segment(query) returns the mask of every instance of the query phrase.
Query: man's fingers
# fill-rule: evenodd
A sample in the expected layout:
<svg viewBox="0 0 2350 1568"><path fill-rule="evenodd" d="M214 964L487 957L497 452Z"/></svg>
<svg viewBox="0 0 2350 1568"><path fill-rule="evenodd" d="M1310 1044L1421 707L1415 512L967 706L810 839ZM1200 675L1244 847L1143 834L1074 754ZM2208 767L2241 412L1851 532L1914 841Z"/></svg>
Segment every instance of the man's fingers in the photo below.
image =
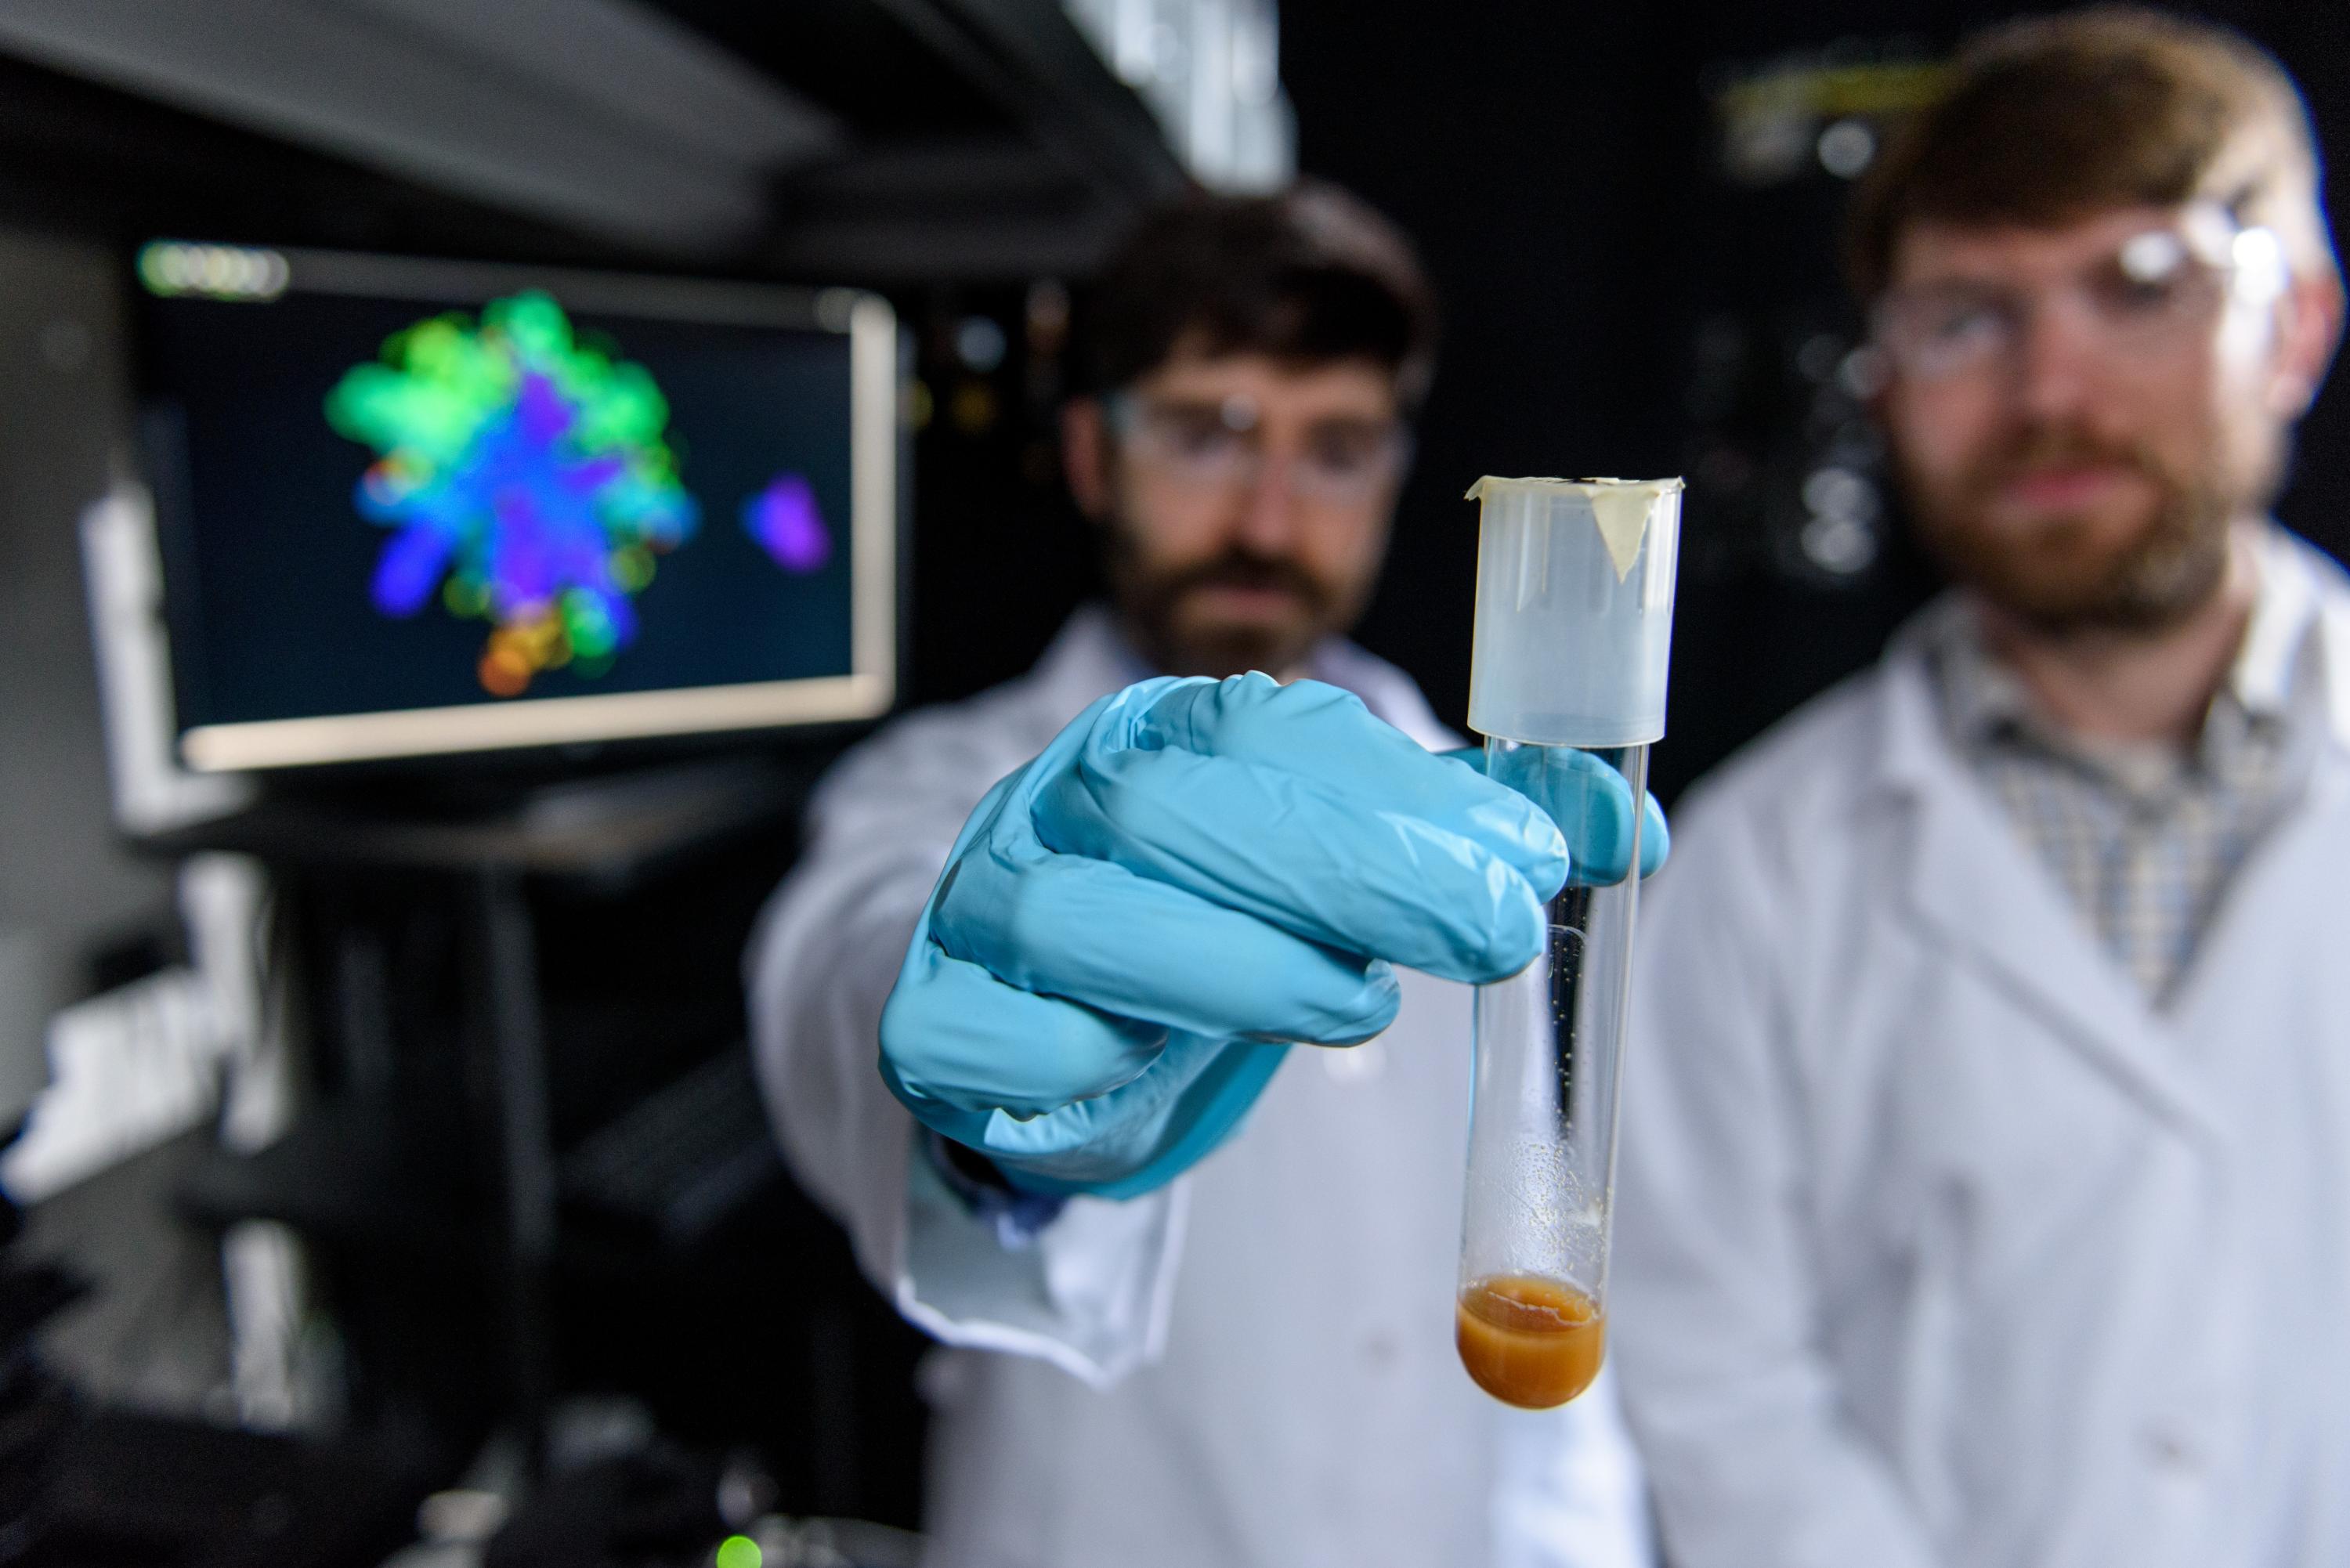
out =
<svg viewBox="0 0 2350 1568"><path fill-rule="evenodd" d="M1263 921L1104 860L992 840L954 866L934 901L931 931L945 954L977 964L1014 987L1213 1039L1252 1036L1330 1044L1356 1043L1383 1030L1394 1019L1400 991L1388 965L1305 940Z"/></svg>
<svg viewBox="0 0 2350 1568"><path fill-rule="evenodd" d="M1509 785L1544 808L1564 835L1573 864L1572 879L1581 885L1611 885L1624 880L1631 862L1632 793L1628 782L1600 755L1569 747L1528 745L1506 751L1496 764L1481 746L1443 753ZM1669 835L1663 813L1653 796L1645 794L1638 845L1642 877L1652 875L1664 864L1669 851Z"/></svg>
<svg viewBox="0 0 2350 1568"><path fill-rule="evenodd" d="M1118 1199L1149 1191L1189 1167L1230 1133L1281 1064L1285 1046L1217 1042L1195 1035L1176 1035L1150 1074L1105 1096L1072 1105L1055 1116L1021 1122L998 1115L980 1129L980 1147L1003 1163L1014 1185L1033 1191L1065 1194L1079 1191Z"/></svg>
<svg viewBox="0 0 2350 1568"><path fill-rule="evenodd" d="M1655 796L1644 792L1639 859L1641 877L1645 878L1655 874L1666 862L1670 853L1670 832L1665 815Z"/></svg>
<svg viewBox="0 0 2350 1568"><path fill-rule="evenodd" d="M1035 1116L1130 1082L1154 1061L1170 1038L1165 1027L1109 1014L1068 1000L1035 994L1001 981L983 967L952 957L920 938L883 1012L879 1033L885 1063L893 1064L902 1091L967 1112L1005 1111L1016 1116Z"/></svg>
<svg viewBox="0 0 2350 1568"><path fill-rule="evenodd" d="M1409 762L1471 784L1469 813L1492 805L1484 792L1515 802L1492 811L1493 831L1472 834L1382 801L1377 777L1341 795L1318 779L1288 769L1177 749L1141 750L1087 748L1076 769L1060 771L1041 784L1032 807L1035 830L1048 848L1107 862L1245 913L1315 943L1473 982L1503 978L1534 961L1545 939L1541 900L1565 874L1563 845L1547 817L1517 796L1415 749ZM1443 815L1458 824L1465 815L1457 802ZM1549 881L1536 888L1523 866Z"/></svg>
<svg viewBox="0 0 2350 1568"><path fill-rule="evenodd" d="M1363 807L1417 818L1477 843L1509 864L1546 897L1565 871L1548 826L1510 791L1469 778L1378 717L1350 693L1324 683L1304 680L1284 686L1259 673L1222 681L1155 682L1130 689L1100 713L1077 760L1084 767L1121 752L1177 751L1267 768L1314 782L1327 798L1355 802Z"/></svg>

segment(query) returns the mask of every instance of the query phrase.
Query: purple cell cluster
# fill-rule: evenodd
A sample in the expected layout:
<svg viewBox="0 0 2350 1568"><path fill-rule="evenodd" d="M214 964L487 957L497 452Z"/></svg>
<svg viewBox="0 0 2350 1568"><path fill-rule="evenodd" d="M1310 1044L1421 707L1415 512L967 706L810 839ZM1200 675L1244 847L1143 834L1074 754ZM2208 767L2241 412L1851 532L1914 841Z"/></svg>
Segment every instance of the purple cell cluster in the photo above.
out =
<svg viewBox="0 0 2350 1568"><path fill-rule="evenodd" d="M783 569L797 575L812 574L825 566L831 556L832 544L809 483L800 475L787 472L777 475L764 489L743 503L742 516L745 530Z"/></svg>

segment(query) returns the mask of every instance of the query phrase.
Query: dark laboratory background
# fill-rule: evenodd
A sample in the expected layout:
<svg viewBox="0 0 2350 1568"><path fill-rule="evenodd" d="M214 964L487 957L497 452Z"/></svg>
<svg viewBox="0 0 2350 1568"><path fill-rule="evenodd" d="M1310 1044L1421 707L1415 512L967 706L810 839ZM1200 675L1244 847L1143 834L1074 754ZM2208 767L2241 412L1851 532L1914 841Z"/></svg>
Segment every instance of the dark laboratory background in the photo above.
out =
<svg viewBox="0 0 2350 1568"><path fill-rule="evenodd" d="M238 0L184 37L123 7L24 6L0 26L0 1127L23 1117L60 1055L52 1017L108 995L146 996L203 959L205 901L261 896L264 972L246 1013L281 1053L282 1106L224 1105L205 1071L54 1189L0 1211L0 1563L551 1563L687 1562L744 1532L775 1562L913 1563L920 1503L920 1339L875 1296L772 1153L744 1059L738 961L755 910L795 854L797 803L856 725L772 740L619 744L300 777L204 825L156 826L113 792L78 519L140 462L127 258L152 235L878 289L896 305L911 346L900 706L962 697L1023 670L1096 582L1090 535L1059 489L1055 417L1088 266L1141 202L1230 174L1148 88L1184 5L945 0L609 0L583 17L648 12L747 78L779 82L825 117L822 156L668 139L617 89L561 101L583 148L567 166L501 170L497 127L439 110L459 78L491 92L531 42L458 27L445 47L307 62L355 84L348 114L270 109L273 50L337 48L324 5ZM1659 794L1671 795L1779 715L1865 662L1932 587L1881 484L1832 243L1844 192L1954 37L2007 9L1972 5L1589 5L1263 0L1301 171L1349 185L1415 235L1446 301L1446 340L1384 582L1359 639L1416 677L1448 722L1465 716L1475 518L1461 492L1482 472L1688 475L1670 736L1656 755ZM2339 211L2350 140L2350 9L2278 2L2206 8L2274 49L2311 95ZM2283 517L2339 556L2350 543L2350 394L2337 382L2309 420Z"/></svg>

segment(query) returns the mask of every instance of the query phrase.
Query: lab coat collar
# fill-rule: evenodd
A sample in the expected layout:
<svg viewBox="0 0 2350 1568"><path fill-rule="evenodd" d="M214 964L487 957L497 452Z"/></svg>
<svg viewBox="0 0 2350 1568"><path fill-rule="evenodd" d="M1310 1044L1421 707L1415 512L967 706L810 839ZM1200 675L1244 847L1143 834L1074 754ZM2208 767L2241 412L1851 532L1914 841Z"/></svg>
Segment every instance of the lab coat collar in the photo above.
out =
<svg viewBox="0 0 2350 1568"><path fill-rule="evenodd" d="M2217 1137L2221 1127L2198 1085L2196 1058L2106 956L1998 805L1954 750L1939 714L1925 649L1927 618L1949 612L1938 605L1896 637L1879 673L1884 699L1875 785L1911 812L1907 864L1899 868L1908 912L1948 947L1990 971L2095 1064L2168 1120ZM2350 583L2331 561L2279 528L2261 541L2263 595L2231 679L2272 691L2285 684L2293 660L2323 687L2305 712L2324 714L2326 732L2303 808L2336 797L2350 745Z"/></svg>
<svg viewBox="0 0 2350 1568"><path fill-rule="evenodd" d="M1088 603L1073 613L1035 667L1033 680L1064 723L1099 697L1156 673L1123 637L1108 607ZM1373 713L1430 750L1445 750L1462 744L1461 739L1439 722L1414 681L1400 670L1346 639L1331 639L1317 646L1305 661L1309 676L1354 693Z"/></svg>
<svg viewBox="0 0 2350 1568"><path fill-rule="evenodd" d="M2300 680L2318 674L2301 657L2321 607L2310 550L2274 524L2263 525L2251 541L2256 594L2244 636L2222 683L2223 693L2251 716L2283 720L2294 716ZM1961 595L1950 592L1920 612L1900 634L1901 643L1920 649L1936 670L1939 717L1969 746L2001 728L2039 724L2021 679L1987 652L1974 621L1975 611ZM2079 748L2058 734L2048 742L2060 751Z"/></svg>
<svg viewBox="0 0 2350 1568"><path fill-rule="evenodd" d="M2315 602L2315 616L2307 644L2298 655L2319 675L2329 740L2325 761L2338 764L2350 757L2350 578L2334 559L2303 542L2279 530L2274 541L2282 563L2294 568L2303 590ZM2256 624L2251 634L2256 639L2262 628Z"/></svg>
<svg viewBox="0 0 2350 1568"><path fill-rule="evenodd" d="M2304 659L2305 647L2313 636L2320 639L2319 659L2325 658L2321 612L2318 575L2326 566L2312 549L2276 525L2264 528L2255 545L2259 587L2251 618L2228 681L2232 692L2250 712L2283 714L2293 708L2298 680L2312 672L2324 681L2330 694L2340 683ZM2333 725L2339 732L2338 715Z"/></svg>
<svg viewBox="0 0 2350 1568"><path fill-rule="evenodd" d="M2189 1130L2214 1133L2220 1128L2183 1054L2170 1048L2159 1019L2107 956L1994 800L1954 751L1935 706L1930 672L1915 643L1904 639L1889 652L1885 669L1880 785L1908 810L1910 830L1901 842L1907 863L1894 869L1907 913L1962 962L1978 968L2158 1115Z"/></svg>
<svg viewBox="0 0 2350 1568"><path fill-rule="evenodd" d="M2334 561L2273 522L2263 524L2252 539L2258 588L2246 633L2224 681L2226 691L2249 714L2284 718L2298 711L2322 715L2337 743L2350 744L2350 638L2344 635L2342 603L2350 583ZM1916 650L1929 660L1956 639L1974 636L1965 623L1971 612L1961 597L1946 593L1917 615L1896 635L1895 651ZM1977 684L1973 710L1956 716L1960 733L1978 733L1993 722L2011 718L2027 703L2012 676L1994 671L1994 682ZM2322 690L2317 701L2304 705L2300 681L2314 679ZM1938 686L1938 701L1948 690Z"/></svg>

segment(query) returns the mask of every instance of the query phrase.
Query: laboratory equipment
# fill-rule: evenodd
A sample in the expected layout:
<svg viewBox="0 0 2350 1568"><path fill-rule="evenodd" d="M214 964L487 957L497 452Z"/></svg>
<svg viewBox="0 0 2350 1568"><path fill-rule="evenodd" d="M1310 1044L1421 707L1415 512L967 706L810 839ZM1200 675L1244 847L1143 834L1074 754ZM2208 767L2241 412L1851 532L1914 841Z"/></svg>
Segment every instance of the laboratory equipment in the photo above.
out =
<svg viewBox="0 0 2350 1568"><path fill-rule="evenodd" d="M1595 1379L1605 1355L1607 1266L1618 1087L1641 856L1639 841L1650 744L1662 737L1682 481L1485 479L1469 492L1482 503L1469 724L1486 738L1486 773L1545 806L1573 846L1596 840L1587 825L1604 816L1629 824L1627 852L1604 862L1579 860L1549 907L1546 950L1517 975L1479 987L1475 1002L1472 1106L1456 1322L1458 1351L1471 1377L1498 1399L1533 1408L1571 1400Z"/></svg>
<svg viewBox="0 0 2350 1568"><path fill-rule="evenodd" d="M190 768L215 773L840 721L880 714L894 697L901 461L900 337L887 302L867 294L338 253L156 241L133 255L141 417L168 631L177 751Z"/></svg>

